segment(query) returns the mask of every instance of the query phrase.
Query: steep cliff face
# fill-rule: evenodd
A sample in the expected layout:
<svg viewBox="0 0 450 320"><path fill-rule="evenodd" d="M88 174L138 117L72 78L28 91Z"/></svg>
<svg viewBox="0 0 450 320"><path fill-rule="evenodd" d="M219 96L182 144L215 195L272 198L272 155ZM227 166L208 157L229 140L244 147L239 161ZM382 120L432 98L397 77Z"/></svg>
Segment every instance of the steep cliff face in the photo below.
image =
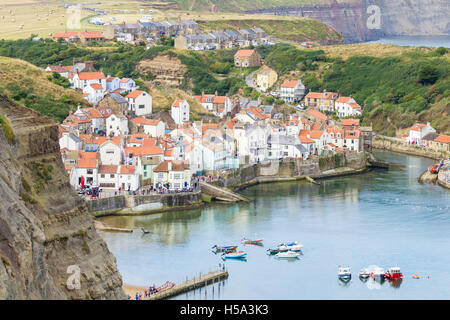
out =
<svg viewBox="0 0 450 320"><path fill-rule="evenodd" d="M0 130L0 299L120 299L125 298L122 288L122 279L117 269L115 258L109 251L106 245L96 232L92 218L88 215L86 205L71 189L59 153L58 128L51 120L31 110L13 103L0 94L0 117L8 122L13 132L13 143L9 134L9 142L5 137L5 129ZM79 269L80 288L71 290L67 287L68 279L75 279ZM76 285L76 281L68 282Z"/></svg>
<svg viewBox="0 0 450 320"><path fill-rule="evenodd" d="M441 35L450 34L450 22L448 18L450 14L450 1L446 0L352 0L340 1L330 0L328 4L301 6L274 7L247 11L249 13L255 13L272 14L286 16L299 16L317 19L333 28L342 35L347 43L374 40L386 35Z"/></svg>

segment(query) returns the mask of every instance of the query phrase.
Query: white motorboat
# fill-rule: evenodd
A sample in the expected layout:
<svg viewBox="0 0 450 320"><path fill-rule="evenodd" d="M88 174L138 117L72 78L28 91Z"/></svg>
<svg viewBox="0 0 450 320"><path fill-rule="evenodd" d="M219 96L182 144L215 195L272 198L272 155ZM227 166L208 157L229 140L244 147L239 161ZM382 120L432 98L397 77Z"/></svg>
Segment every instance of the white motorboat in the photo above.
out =
<svg viewBox="0 0 450 320"><path fill-rule="evenodd" d="M385 274L385 270L383 268L379 267L378 267L374 269L375 270L371 272L371 277L374 279L384 279Z"/></svg>
<svg viewBox="0 0 450 320"><path fill-rule="evenodd" d="M296 258L300 256L300 253L292 251L287 251L285 252L280 252L276 254L276 257L281 258Z"/></svg>
<svg viewBox="0 0 450 320"><path fill-rule="evenodd" d="M279 250L284 250L297 251L301 251L301 250L303 247L303 245L298 243L296 240L295 242L293 242L285 244L280 244L278 247Z"/></svg>
<svg viewBox="0 0 450 320"><path fill-rule="evenodd" d="M359 277L362 279L368 279L370 276L370 271L369 273L368 269L364 268L362 269L361 269L359 273Z"/></svg>
<svg viewBox="0 0 450 320"><path fill-rule="evenodd" d="M351 268L349 267L339 267L338 272L338 278L342 280L349 280L351 277Z"/></svg>

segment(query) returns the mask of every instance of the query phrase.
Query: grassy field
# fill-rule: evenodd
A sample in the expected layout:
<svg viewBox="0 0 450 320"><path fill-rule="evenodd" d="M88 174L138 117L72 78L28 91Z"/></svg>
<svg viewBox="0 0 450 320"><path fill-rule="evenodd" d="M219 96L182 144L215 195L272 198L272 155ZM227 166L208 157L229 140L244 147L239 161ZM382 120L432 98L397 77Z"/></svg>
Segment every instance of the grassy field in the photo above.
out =
<svg viewBox="0 0 450 320"><path fill-rule="evenodd" d="M303 19L296 17L285 17L265 15L249 15L232 12L198 12L198 8L192 9L188 1L182 1L183 5L178 5L178 9L155 9L150 6L154 2L147 2L135 0L102 0L101 4L89 5L89 7L106 10L108 14L101 17L105 22L118 23L122 22L135 23L145 15L152 15L155 21L161 21L165 19L188 19L205 21L203 26L212 30L216 30L223 27L237 26L248 27L254 24L258 26L280 38L290 40L329 37L333 38L338 35L321 23L307 19ZM40 1L36 0L5 0L0 3L0 39L20 39L27 38L33 34L43 37L50 37L54 33L68 30L81 31L101 31L104 27L93 25L88 23L89 18L93 15L91 11L83 10L78 14L63 8L64 2L57 0ZM86 4L85 0L74 0L69 3L75 3ZM129 13L114 13L114 10L129 10ZM327 0L306 0L303 2L314 2ZM285 0L293 3L298 1ZM154 12L149 13L151 7ZM145 12L141 13L142 8Z"/></svg>

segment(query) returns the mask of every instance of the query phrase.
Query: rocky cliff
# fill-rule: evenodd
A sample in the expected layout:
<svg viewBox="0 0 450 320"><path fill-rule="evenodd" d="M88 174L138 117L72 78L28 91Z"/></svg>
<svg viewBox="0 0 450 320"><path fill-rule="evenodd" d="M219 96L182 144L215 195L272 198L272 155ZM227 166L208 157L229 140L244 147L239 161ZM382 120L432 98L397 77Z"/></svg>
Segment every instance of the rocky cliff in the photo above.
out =
<svg viewBox="0 0 450 320"><path fill-rule="evenodd" d="M126 297L122 289L122 279L117 269L115 258L109 251L105 243L96 232L92 218L88 214L86 205L71 189L59 152L58 135L58 128L51 120L33 111L12 102L0 95L0 119L3 124L0 130L0 299L121 299ZM77 277L80 285L77 290Z"/></svg>
<svg viewBox="0 0 450 320"><path fill-rule="evenodd" d="M288 16L298 16L307 17L319 20L342 34L347 43L375 40L383 36L390 35L450 35L450 22L448 18L450 14L450 2L446 0L350 0L341 1L330 0L328 4L301 6L284 6L250 10L246 13L258 13Z"/></svg>

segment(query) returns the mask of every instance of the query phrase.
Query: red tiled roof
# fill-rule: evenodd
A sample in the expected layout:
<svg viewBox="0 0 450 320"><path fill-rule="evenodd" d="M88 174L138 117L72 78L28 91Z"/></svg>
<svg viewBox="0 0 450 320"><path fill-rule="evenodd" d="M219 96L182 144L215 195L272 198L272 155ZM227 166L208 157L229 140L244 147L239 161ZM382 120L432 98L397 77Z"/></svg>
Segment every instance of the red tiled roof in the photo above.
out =
<svg viewBox="0 0 450 320"><path fill-rule="evenodd" d="M128 98L136 98L142 94L143 92L144 94L144 91L136 90L135 90L131 92L125 97Z"/></svg>
<svg viewBox="0 0 450 320"><path fill-rule="evenodd" d="M82 73L78 73L80 80L88 80L101 79L105 79L103 72L80 72Z"/></svg>
<svg viewBox="0 0 450 320"><path fill-rule="evenodd" d="M172 106L175 107L179 107L182 102L183 104L184 100L180 99L178 99L176 100L175 101Z"/></svg>
<svg viewBox="0 0 450 320"><path fill-rule="evenodd" d="M359 126L360 122L360 120L358 119L343 119L342 122L342 126Z"/></svg>
<svg viewBox="0 0 450 320"><path fill-rule="evenodd" d="M294 80L285 80L281 86L281 87L286 88L295 88L296 84L297 86L298 81Z"/></svg>
<svg viewBox="0 0 450 320"><path fill-rule="evenodd" d="M98 173L101 174L113 174L117 173L118 166L116 165L100 165Z"/></svg>
<svg viewBox="0 0 450 320"><path fill-rule="evenodd" d="M300 138L299 139L301 143L315 143L315 141L307 137L307 136L302 135L298 137Z"/></svg>
<svg viewBox="0 0 450 320"><path fill-rule="evenodd" d="M105 38L103 34L100 32L81 32L80 34L85 38L89 39L94 38Z"/></svg>
<svg viewBox="0 0 450 320"><path fill-rule="evenodd" d="M70 37L78 35L78 32L58 32L53 35L53 38L70 38Z"/></svg>
<svg viewBox="0 0 450 320"><path fill-rule="evenodd" d="M320 139L323 134L323 130L312 130L310 136L311 139Z"/></svg>
<svg viewBox="0 0 450 320"><path fill-rule="evenodd" d="M189 167L186 163L182 162L184 161L170 160L165 160L156 166L153 170L155 172L168 172L169 163L172 163L172 171L182 171L190 168Z"/></svg>
<svg viewBox="0 0 450 320"><path fill-rule="evenodd" d="M226 100L227 97L225 96L216 96L213 101L214 104L224 104Z"/></svg>
<svg viewBox="0 0 450 320"><path fill-rule="evenodd" d="M435 139L435 142L443 143L448 144L450 144L450 136L445 135L441 135Z"/></svg>
<svg viewBox="0 0 450 320"><path fill-rule="evenodd" d="M93 83L92 85L91 83L91 87L96 90L103 90L103 88L100 84L96 83Z"/></svg>
<svg viewBox="0 0 450 320"><path fill-rule="evenodd" d="M236 52L235 57L250 57L255 51L255 49L250 49L252 50L246 49L241 49Z"/></svg>
<svg viewBox="0 0 450 320"><path fill-rule="evenodd" d="M324 114L316 110L309 109L308 111L308 115L309 113L310 115L315 117L323 121L328 120L328 117Z"/></svg>
<svg viewBox="0 0 450 320"><path fill-rule="evenodd" d="M131 165L121 165L120 168L120 174L134 174L135 172L135 166Z"/></svg>

